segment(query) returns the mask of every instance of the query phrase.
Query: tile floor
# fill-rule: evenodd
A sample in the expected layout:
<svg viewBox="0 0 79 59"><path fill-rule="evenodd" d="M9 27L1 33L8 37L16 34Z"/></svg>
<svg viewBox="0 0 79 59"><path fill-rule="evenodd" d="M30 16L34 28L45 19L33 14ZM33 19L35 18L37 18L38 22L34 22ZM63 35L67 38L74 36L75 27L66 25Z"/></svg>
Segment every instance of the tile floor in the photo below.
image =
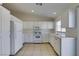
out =
<svg viewBox="0 0 79 59"><path fill-rule="evenodd" d="M25 44L23 48L15 55L18 56L56 56L56 55L51 46L49 45L51 44Z"/></svg>

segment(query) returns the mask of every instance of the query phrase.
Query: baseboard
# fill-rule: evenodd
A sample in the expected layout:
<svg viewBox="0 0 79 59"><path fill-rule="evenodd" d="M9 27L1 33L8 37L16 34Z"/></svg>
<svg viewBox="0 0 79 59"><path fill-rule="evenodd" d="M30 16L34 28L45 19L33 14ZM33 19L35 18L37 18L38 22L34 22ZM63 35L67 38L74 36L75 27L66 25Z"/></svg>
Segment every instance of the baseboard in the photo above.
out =
<svg viewBox="0 0 79 59"><path fill-rule="evenodd" d="M9 55L11 56L15 56L19 53L18 52L22 50L23 46L13 55Z"/></svg>
<svg viewBox="0 0 79 59"><path fill-rule="evenodd" d="M13 56L15 56L22 50L23 46L16 52L17 53Z"/></svg>
<svg viewBox="0 0 79 59"><path fill-rule="evenodd" d="M50 43L49 41L49 45L50 45L57 56L60 56L55 50L54 48Z"/></svg>
<svg viewBox="0 0 79 59"><path fill-rule="evenodd" d="M48 44L50 42L44 42L38 43L28 42L24 42L23 45L28 44Z"/></svg>
<svg viewBox="0 0 79 59"><path fill-rule="evenodd" d="M9 56L16 56L16 54L12 55L14 54L10 54Z"/></svg>

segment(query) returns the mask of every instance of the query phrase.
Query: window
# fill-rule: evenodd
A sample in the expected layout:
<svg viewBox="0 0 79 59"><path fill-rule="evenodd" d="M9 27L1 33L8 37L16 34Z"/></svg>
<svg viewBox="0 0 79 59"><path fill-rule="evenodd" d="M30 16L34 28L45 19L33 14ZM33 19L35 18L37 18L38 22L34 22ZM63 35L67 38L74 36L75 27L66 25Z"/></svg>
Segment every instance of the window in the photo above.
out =
<svg viewBox="0 0 79 59"><path fill-rule="evenodd" d="M66 32L66 28L62 28L61 25L61 20L60 20L56 22L56 31L65 32Z"/></svg>
<svg viewBox="0 0 79 59"><path fill-rule="evenodd" d="M61 20L60 20L56 22L56 31L61 31Z"/></svg>
<svg viewBox="0 0 79 59"><path fill-rule="evenodd" d="M62 32L66 32L66 28L62 28L61 30Z"/></svg>

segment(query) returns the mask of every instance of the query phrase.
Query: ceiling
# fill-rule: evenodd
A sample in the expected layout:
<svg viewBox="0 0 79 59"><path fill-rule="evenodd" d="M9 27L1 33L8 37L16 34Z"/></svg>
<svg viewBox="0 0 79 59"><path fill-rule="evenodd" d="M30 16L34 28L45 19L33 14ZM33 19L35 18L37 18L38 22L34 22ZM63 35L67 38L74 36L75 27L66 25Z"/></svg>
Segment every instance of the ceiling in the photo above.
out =
<svg viewBox="0 0 79 59"><path fill-rule="evenodd" d="M18 14L23 14L27 16L28 15L35 15L47 17L56 18L57 17L63 12L70 7L74 5L74 3L43 3L43 5L41 6L37 5L34 3L4 3L3 6L7 8L13 12L20 13Z"/></svg>

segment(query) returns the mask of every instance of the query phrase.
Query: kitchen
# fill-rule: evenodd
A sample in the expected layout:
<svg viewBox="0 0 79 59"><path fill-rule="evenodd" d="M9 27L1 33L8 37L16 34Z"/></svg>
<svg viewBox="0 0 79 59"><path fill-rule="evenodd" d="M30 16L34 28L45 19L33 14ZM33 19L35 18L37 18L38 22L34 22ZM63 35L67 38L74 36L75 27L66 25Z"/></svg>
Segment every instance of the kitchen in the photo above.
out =
<svg viewBox="0 0 79 59"><path fill-rule="evenodd" d="M0 24L3 25L3 26L0 26L1 27L1 33L3 33L3 31L2 30L4 30L4 31L10 31L10 34L8 33L10 35L10 38L8 39L8 42L6 42L5 38L3 38L4 39L4 41L3 40L1 40L1 44L0 44L1 46L0 47L1 47L1 50L0 50L0 55L12 55L12 56L15 55L16 56L17 55L17 56L20 56L24 54L25 56L28 56L26 54L24 54L24 50L26 51L27 49L30 50L28 53L31 51L30 49L32 48L28 49L29 46L26 45L32 44L32 45L30 45L32 47L32 45L37 45L37 48L34 48L35 46L33 47L34 48L33 50L36 49L37 52L36 53L39 52L40 53L39 51L41 48L39 48L41 46L41 44L46 44L47 45L47 44L50 45L51 48L50 49L48 48L49 51L52 48L53 52L55 55L51 54L51 56L76 56L79 55L78 49L79 49L78 44L79 41L78 41L79 37L78 36L79 34L78 33L79 28L78 28L78 23L77 23L79 18L78 18L78 15L79 15L78 11L79 12L79 7L78 6L79 4L76 4L74 3L72 4L70 3L70 4L61 4L61 3L59 3L58 4L56 3L56 4L53 4L53 3L47 3L45 4L45 3L43 3L41 4L41 3L38 4L38 3L35 4L35 3L25 3L24 5L23 3L11 3L10 5L9 3L3 3L3 5L2 6L0 6L0 10L2 11L0 15L2 16L0 17L2 20L0 20L1 22L3 22L3 23ZM52 14L49 14L48 10L49 10L50 7L50 11L54 11L53 13L53 15ZM8 25L6 25L6 20L3 19L6 19L8 17L9 20L8 21L7 23L8 23ZM42 56L41 54L36 54L34 53L34 56L38 55L38 56ZM6 27L9 27L9 29L8 30L6 30ZM5 43L8 43L8 45L4 44L4 41L5 41ZM47 17L47 16L51 16L51 15L53 16L53 18L52 17ZM4 26L4 21L5 21L5 26ZM8 46L8 48L6 49L6 46ZM40 44L40 46L38 46L38 44ZM28 11L26 12L25 9ZM57 12L60 14L57 14ZM31 12L29 10L31 10ZM56 13L55 11L57 11ZM6 12L8 12L7 14ZM4 21L2 21L2 20L4 20ZM54 9L55 6L55 9ZM38 12L38 13L35 13ZM46 53L44 54L45 55ZM61 6L63 6L61 7ZM26 8L24 9L24 8ZM56 8L58 8L56 9ZM55 18L55 17L57 17ZM46 47L44 46L44 47ZM24 48L24 47L26 47ZM46 49L44 48L44 49ZM21 52L21 51L23 51ZM32 51L32 52L34 52ZM42 52L44 52L42 51ZM6 52L6 54L5 53ZM29 54L29 55L31 55ZM60 7L60 8L59 7ZM34 10L35 9L35 10ZM7 11L6 10L7 10ZM25 12L24 11L25 11ZM60 13L59 12L60 12ZM6 14L5 14L6 13ZM39 13L39 14L38 14ZM8 15L7 15L8 14ZM38 14L38 15L37 14ZM6 16L7 15L7 16ZM5 16L5 17L4 16ZM4 29L5 29L5 30ZM6 32L7 33L7 32ZM2 35L2 34L1 34ZM7 37L6 37L7 38ZM9 43L8 42L9 42ZM26 46L27 46L27 47ZM47 47L46 48L47 48ZM39 48L39 49L38 48ZM23 50L24 49L24 50ZM38 50L37 50L38 49ZM23 53L22 52L23 52ZM48 55L48 54L47 55ZM50 55L49 56L50 56Z"/></svg>

